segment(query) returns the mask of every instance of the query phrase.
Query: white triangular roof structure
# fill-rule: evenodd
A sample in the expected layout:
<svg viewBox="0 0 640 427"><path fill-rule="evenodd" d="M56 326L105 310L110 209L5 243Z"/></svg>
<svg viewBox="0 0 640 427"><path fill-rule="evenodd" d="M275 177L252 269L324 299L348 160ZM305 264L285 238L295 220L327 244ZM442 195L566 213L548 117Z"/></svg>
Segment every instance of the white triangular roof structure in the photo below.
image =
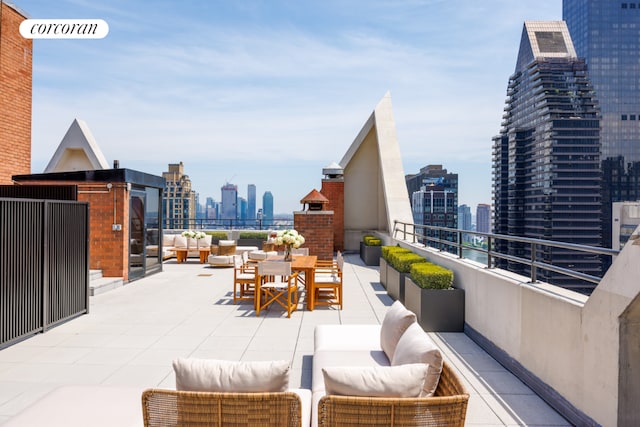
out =
<svg viewBox="0 0 640 427"><path fill-rule="evenodd" d="M109 169L110 167L107 161L95 140L87 124L83 121L75 118L53 156L44 171L44 173L65 172L83 170L88 170Z"/></svg>
<svg viewBox="0 0 640 427"><path fill-rule="evenodd" d="M340 162L340 166L344 169L344 209L345 247L354 244L353 240L359 241L361 237L360 232L367 230L376 230L392 234L395 220L413 224L413 219L392 110L390 93L388 91L378 104Z"/></svg>

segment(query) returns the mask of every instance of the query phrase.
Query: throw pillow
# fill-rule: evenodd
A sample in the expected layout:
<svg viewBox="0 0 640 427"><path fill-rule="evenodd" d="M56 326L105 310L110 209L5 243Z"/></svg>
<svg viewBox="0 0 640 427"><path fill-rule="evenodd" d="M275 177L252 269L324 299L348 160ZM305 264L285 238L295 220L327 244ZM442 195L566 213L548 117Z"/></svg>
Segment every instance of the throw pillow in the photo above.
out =
<svg viewBox="0 0 640 427"><path fill-rule="evenodd" d="M351 367L328 367L322 369L324 379L326 394L333 395L366 396L373 397L419 397L423 389L428 369L426 364L417 363L397 366Z"/></svg>
<svg viewBox="0 0 640 427"><path fill-rule="evenodd" d="M287 390L289 386L289 373L290 369L288 361L268 361L244 362L189 358L179 358L173 361L173 367L176 377L176 389L188 391L233 392L282 392Z"/></svg>
<svg viewBox="0 0 640 427"><path fill-rule="evenodd" d="M174 242L175 247L178 248L187 248L187 241L186 237L180 235L176 235Z"/></svg>
<svg viewBox="0 0 640 427"><path fill-rule="evenodd" d="M164 249L166 249L170 247L173 247L175 242L175 235L171 234L163 234L163 240L162 244Z"/></svg>
<svg viewBox="0 0 640 427"><path fill-rule="evenodd" d="M409 326L397 344L392 362L392 366L407 364L420 363L428 364L428 371L421 396L426 397L432 396L437 387L442 370L443 362L442 356L439 349L417 322Z"/></svg>
<svg viewBox="0 0 640 427"><path fill-rule="evenodd" d="M404 307L400 301L395 301L384 317L381 327L380 343L382 350L385 352L390 362L393 358L398 341L408 327L412 324L416 322L416 318L415 314Z"/></svg>

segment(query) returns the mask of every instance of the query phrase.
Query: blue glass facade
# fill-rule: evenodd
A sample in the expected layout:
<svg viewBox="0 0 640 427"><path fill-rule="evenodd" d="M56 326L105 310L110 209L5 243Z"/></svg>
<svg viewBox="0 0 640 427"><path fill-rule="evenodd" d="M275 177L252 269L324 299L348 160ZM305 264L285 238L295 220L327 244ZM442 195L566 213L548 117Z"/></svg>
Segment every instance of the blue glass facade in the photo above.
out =
<svg viewBox="0 0 640 427"><path fill-rule="evenodd" d="M611 243L611 211L613 202L640 200L640 2L634 2L615 0L563 0L563 18L567 24L578 56L584 58L588 66L589 76L596 93L602 115L600 136L602 145L603 197L603 215L604 245L610 247Z"/></svg>

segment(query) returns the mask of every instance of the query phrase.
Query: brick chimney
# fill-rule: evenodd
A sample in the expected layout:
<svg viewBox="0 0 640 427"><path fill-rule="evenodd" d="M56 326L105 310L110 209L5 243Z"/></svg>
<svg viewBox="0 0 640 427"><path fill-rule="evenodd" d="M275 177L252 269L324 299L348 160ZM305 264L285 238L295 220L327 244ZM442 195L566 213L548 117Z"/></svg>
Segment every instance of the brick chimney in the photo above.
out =
<svg viewBox="0 0 640 427"><path fill-rule="evenodd" d="M303 206L303 211L294 212L294 228L305 237L305 247L308 247L310 255L317 255L318 259L325 260L333 259L333 255L334 241L333 236L334 232L333 224L334 212L325 209L329 202L327 198L315 189L314 189L300 201Z"/></svg>
<svg viewBox="0 0 640 427"><path fill-rule="evenodd" d="M322 181L322 187L320 191L328 200L328 203L325 208L334 212L333 227L333 231L334 251L344 251L344 171L342 167L333 161L332 163L323 168L323 173L324 177Z"/></svg>

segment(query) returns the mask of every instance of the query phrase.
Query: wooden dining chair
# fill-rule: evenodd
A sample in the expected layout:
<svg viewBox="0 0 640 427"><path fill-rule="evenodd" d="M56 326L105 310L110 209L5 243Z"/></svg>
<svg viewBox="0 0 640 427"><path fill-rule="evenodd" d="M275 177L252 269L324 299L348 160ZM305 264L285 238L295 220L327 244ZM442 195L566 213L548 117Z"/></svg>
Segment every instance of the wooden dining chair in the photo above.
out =
<svg viewBox="0 0 640 427"><path fill-rule="evenodd" d="M235 256L234 264L234 281L233 300L235 305L239 301L253 301L255 297L256 268L255 263L249 263L247 251L242 253L244 254Z"/></svg>
<svg viewBox="0 0 640 427"><path fill-rule="evenodd" d="M343 272L344 260L342 254L338 252L335 263L321 262L316 265L313 288L314 296L314 306L321 305L337 305L341 310L343 307Z"/></svg>
<svg viewBox="0 0 640 427"><path fill-rule="evenodd" d="M256 315L259 315L261 310L265 309L273 303L277 303L284 308L287 313L287 317L291 318L291 313L297 308L298 302L298 273L292 271L290 262L272 261L258 262L258 279L260 282L260 295L256 295L258 302L256 305Z"/></svg>
<svg viewBox="0 0 640 427"><path fill-rule="evenodd" d="M301 255L308 256L309 254L309 248L305 248L307 247L303 248L292 248L291 251L292 255Z"/></svg>

